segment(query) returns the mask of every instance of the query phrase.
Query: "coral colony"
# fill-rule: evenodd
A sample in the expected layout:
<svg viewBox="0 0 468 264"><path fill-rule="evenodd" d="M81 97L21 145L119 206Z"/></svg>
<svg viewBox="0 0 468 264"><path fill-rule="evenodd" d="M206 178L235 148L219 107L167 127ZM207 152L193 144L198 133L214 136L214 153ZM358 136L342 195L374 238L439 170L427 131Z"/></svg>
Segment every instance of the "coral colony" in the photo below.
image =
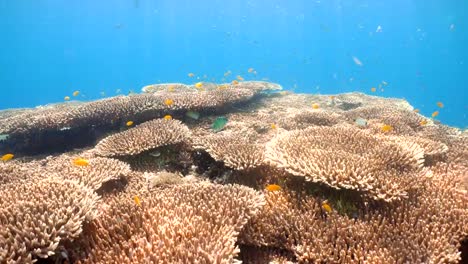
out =
<svg viewBox="0 0 468 264"><path fill-rule="evenodd" d="M271 82L239 82L227 84L198 83L192 86L181 84L157 84L144 87L142 93L108 98L90 102L69 102L35 108L0 112L0 126L2 158L0 166L0 263L205 263L458 263L465 257L468 232L468 134L420 115L404 100L383 98L356 93L329 95L293 94L281 90L281 86Z"/></svg>

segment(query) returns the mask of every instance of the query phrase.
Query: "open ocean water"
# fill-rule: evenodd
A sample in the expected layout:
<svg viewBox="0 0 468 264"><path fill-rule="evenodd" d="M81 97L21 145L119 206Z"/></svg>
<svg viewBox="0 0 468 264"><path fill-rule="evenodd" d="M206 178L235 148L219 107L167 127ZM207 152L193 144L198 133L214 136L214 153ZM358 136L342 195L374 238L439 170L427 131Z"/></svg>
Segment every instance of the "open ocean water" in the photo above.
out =
<svg viewBox="0 0 468 264"><path fill-rule="evenodd" d="M301 93L332 94L355 91L387 97L405 98L424 115L429 116L438 109L440 113L437 117L442 123L463 128L467 126L468 101L467 96L468 70L468 2L463 0L347 0L282 0L218 1L162 0L158 1L132 0L98 1L22 0L0 0L0 109L34 106L63 101L65 96L72 96L73 91L81 91L78 100L91 100L140 90L145 85L161 82L194 83L200 81L222 82L226 72L232 72L224 81L230 81L239 75L248 80L267 80L279 83L286 89ZM442 102L444 106L441 110L436 102Z"/></svg>

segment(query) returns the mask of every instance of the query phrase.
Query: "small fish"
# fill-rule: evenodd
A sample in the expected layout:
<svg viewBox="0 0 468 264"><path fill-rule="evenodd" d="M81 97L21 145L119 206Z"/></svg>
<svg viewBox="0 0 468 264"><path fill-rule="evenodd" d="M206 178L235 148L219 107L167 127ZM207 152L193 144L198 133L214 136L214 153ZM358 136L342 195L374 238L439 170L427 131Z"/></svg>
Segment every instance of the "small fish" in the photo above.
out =
<svg viewBox="0 0 468 264"><path fill-rule="evenodd" d="M194 77L195 76L194 73L188 73L188 77Z"/></svg>
<svg viewBox="0 0 468 264"><path fill-rule="evenodd" d="M332 209L328 202L329 201L323 201L321 206L323 210L324 210L328 213L332 212Z"/></svg>
<svg viewBox="0 0 468 264"><path fill-rule="evenodd" d="M217 86L218 91L219 90L223 90L228 88L228 86L224 84Z"/></svg>
<svg viewBox="0 0 468 264"><path fill-rule="evenodd" d="M101 91L100 94L101 97L105 97L106 93L105 95L105 92Z"/></svg>
<svg viewBox="0 0 468 264"><path fill-rule="evenodd" d="M439 108L443 108L444 106L445 105L441 102L438 102L436 103Z"/></svg>
<svg viewBox="0 0 468 264"><path fill-rule="evenodd" d="M393 128L391 125L386 124L381 127L381 131L384 132L384 133L389 132L394 129Z"/></svg>
<svg viewBox="0 0 468 264"><path fill-rule="evenodd" d="M429 122L426 120L422 120L421 122L420 120L420 125L423 126L427 124Z"/></svg>
<svg viewBox="0 0 468 264"><path fill-rule="evenodd" d="M371 92L376 92L376 88L374 87L372 87L371 90Z"/></svg>
<svg viewBox="0 0 468 264"><path fill-rule="evenodd" d="M336 99L335 98L335 97L336 96L332 95L328 97L332 100Z"/></svg>
<svg viewBox="0 0 468 264"><path fill-rule="evenodd" d="M234 85L236 85L240 83L236 80L233 80L232 83Z"/></svg>
<svg viewBox="0 0 468 264"><path fill-rule="evenodd" d="M76 91L74 91L72 95L75 97L79 95L80 93L78 90Z"/></svg>
<svg viewBox="0 0 468 264"><path fill-rule="evenodd" d="M355 124L361 127L366 127L367 125L367 120L362 118L358 118L355 120Z"/></svg>
<svg viewBox="0 0 468 264"><path fill-rule="evenodd" d="M118 89L116 89L115 93L118 94L120 94L122 91L120 88Z"/></svg>
<svg viewBox="0 0 468 264"><path fill-rule="evenodd" d="M134 202L137 206L141 207L141 201L138 195L136 195L133 197L134 201Z"/></svg>
<svg viewBox="0 0 468 264"><path fill-rule="evenodd" d="M421 111L418 109L414 109L413 112L418 113Z"/></svg>
<svg viewBox="0 0 468 264"><path fill-rule="evenodd" d="M227 124L228 120L226 117L220 117L216 118L212 125L212 130L213 128L214 132L218 132L222 130L225 126Z"/></svg>
<svg viewBox="0 0 468 264"><path fill-rule="evenodd" d="M242 76L238 75L237 74L237 78L236 76L237 80L242 81L244 81L244 78Z"/></svg>
<svg viewBox="0 0 468 264"><path fill-rule="evenodd" d="M281 186L280 186L276 184L270 184L268 185L267 185L265 189L268 191L278 191L282 189Z"/></svg>
<svg viewBox="0 0 468 264"><path fill-rule="evenodd" d="M89 165L89 161L86 159L80 158L78 158L74 160L73 163L74 165L79 166L87 166Z"/></svg>
<svg viewBox="0 0 468 264"><path fill-rule="evenodd" d="M193 120L198 120L200 116L200 113L199 112L191 111L187 111L185 115L190 118L195 119Z"/></svg>
<svg viewBox="0 0 468 264"><path fill-rule="evenodd" d="M355 64L359 66L363 66L363 64L357 57L353 56L352 57L352 58Z"/></svg>
<svg viewBox="0 0 468 264"><path fill-rule="evenodd" d="M382 32L382 28L379 24L376 30L376 33L381 33Z"/></svg>
<svg viewBox="0 0 468 264"><path fill-rule="evenodd" d="M172 104L174 103L172 99L165 99L164 104L168 106L174 105Z"/></svg>
<svg viewBox="0 0 468 264"><path fill-rule="evenodd" d="M129 127L133 125L135 123L132 121L128 121L127 123L126 121L126 126Z"/></svg>
<svg viewBox="0 0 468 264"><path fill-rule="evenodd" d="M382 81L382 83L385 87L386 86L389 84L385 81Z"/></svg>
<svg viewBox="0 0 468 264"><path fill-rule="evenodd" d="M168 114L169 115L165 115L163 118L166 120L172 120L172 116Z"/></svg>
<svg viewBox="0 0 468 264"><path fill-rule="evenodd" d="M249 73L253 73L254 71L254 69L253 68L249 68L248 71Z"/></svg>
<svg viewBox="0 0 468 264"><path fill-rule="evenodd" d="M434 111L431 116L434 118L438 116L439 115L439 111Z"/></svg>
<svg viewBox="0 0 468 264"><path fill-rule="evenodd" d="M65 96L64 99L65 101L69 101L70 99L70 97L69 96Z"/></svg>
<svg viewBox="0 0 468 264"><path fill-rule="evenodd" d="M231 72L229 69L228 71L224 73L224 77L226 77L230 75L231 73Z"/></svg>
<svg viewBox="0 0 468 264"><path fill-rule="evenodd" d="M201 82L199 82L195 84L195 87L199 89L203 87L203 83Z"/></svg>
<svg viewBox="0 0 468 264"><path fill-rule="evenodd" d="M173 92L175 89L175 85L170 85L168 88L168 90L169 92Z"/></svg>
<svg viewBox="0 0 468 264"><path fill-rule="evenodd" d="M277 125L274 123L271 124L271 129L277 129Z"/></svg>
<svg viewBox="0 0 468 264"><path fill-rule="evenodd" d="M453 24L451 24L449 28L450 31L454 31L455 29L455 25Z"/></svg>
<svg viewBox="0 0 468 264"><path fill-rule="evenodd" d="M4 155L1 157L2 162L3 161L8 161L14 158L14 154L9 153Z"/></svg>
<svg viewBox="0 0 468 264"><path fill-rule="evenodd" d="M312 108L315 109L319 109L320 108L319 104L315 103L313 105L312 103Z"/></svg>
<svg viewBox="0 0 468 264"><path fill-rule="evenodd" d="M157 157L161 156L161 152L159 151L154 151L148 154L151 156L156 157Z"/></svg>

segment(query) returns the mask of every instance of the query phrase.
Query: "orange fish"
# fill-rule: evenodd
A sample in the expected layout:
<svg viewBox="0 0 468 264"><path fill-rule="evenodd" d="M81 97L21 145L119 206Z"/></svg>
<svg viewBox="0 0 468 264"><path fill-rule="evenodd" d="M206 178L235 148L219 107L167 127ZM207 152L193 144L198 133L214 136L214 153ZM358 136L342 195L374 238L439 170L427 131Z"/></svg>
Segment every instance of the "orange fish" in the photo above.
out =
<svg viewBox="0 0 468 264"><path fill-rule="evenodd" d="M415 113L419 113L421 111L419 109L415 109L413 110Z"/></svg>
<svg viewBox="0 0 468 264"><path fill-rule="evenodd" d="M277 191L281 190L281 186L280 186L276 184L270 184L268 185L267 185L265 189L268 191Z"/></svg>
<svg viewBox="0 0 468 264"><path fill-rule="evenodd" d="M234 85L236 85L240 83L236 80L233 80L232 83Z"/></svg>
<svg viewBox="0 0 468 264"><path fill-rule="evenodd" d="M444 106L445 105L441 102L438 102L436 103L439 108L443 108Z"/></svg>
<svg viewBox="0 0 468 264"><path fill-rule="evenodd" d="M172 118L172 116L170 115L165 115L164 118L166 120L171 120Z"/></svg>
<svg viewBox="0 0 468 264"><path fill-rule="evenodd" d="M439 111L434 111L432 114L433 119L434 118L438 116L439 115Z"/></svg>
<svg viewBox="0 0 468 264"><path fill-rule="evenodd" d="M331 100L334 100L335 98L336 97L332 95L330 96L329 96Z"/></svg>
<svg viewBox="0 0 468 264"><path fill-rule="evenodd" d="M80 158L78 158L74 160L73 163L74 165L79 166L87 166L89 165L89 161L86 159Z"/></svg>
<svg viewBox="0 0 468 264"><path fill-rule="evenodd" d="M136 194L133 198L136 205L140 207L141 207L141 200L140 199Z"/></svg>
<svg viewBox="0 0 468 264"><path fill-rule="evenodd" d="M192 73L189 73L188 76L189 77L193 77L196 76Z"/></svg>
<svg viewBox="0 0 468 264"><path fill-rule="evenodd" d="M174 103L172 99L166 99L164 102L165 105L170 106L174 104L172 103Z"/></svg>
<svg viewBox="0 0 468 264"><path fill-rule="evenodd" d="M244 81L244 78L242 76L238 75L236 78L240 81Z"/></svg>
<svg viewBox="0 0 468 264"><path fill-rule="evenodd" d="M126 126L129 127L133 125L135 123L132 121L128 121L127 123L126 121Z"/></svg>
<svg viewBox="0 0 468 264"><path fill-rule="evenodd" d="M8 154L6 154L1 157L1 160L4 161L8 161L14 158L14 155L10 153Z"/></svg>
<svg viewBox="0 0 468 264"><path fill-rule="evenodd" d="M248 71L250 73L254 72L254 69L253 68L249 68Z"/></svg>
<svg viewBox="0 0 468 264"><path fill-rule="evenodd" d="M371 92L376 92L376 88L374 87L372 87L371 90Z"/></svg>
<svg viewBox="0 0 468 264"><path fill-rule="evenodd" d="M422 120L421 122L420 120L420 125L422 125L422 126L427 124L429 122L426 120Z"/></svg>
<svg viewBox="0 0 468 264"><path fill-rule="evenodd" d="M328 204L328 201L323 201L322 204L322 208L328 213L330 213L332 210L331 206Z"/></svg>
<svg viewBox="0 0 468 264"><path fill-rule="evenodd" d="M271 125L271 129L276 129L277 127L275 123L272 123Z"/></svg>
<svg viewBox="0 0 468 264"><path fill-rule="evenodd" d="M388 132L389 132L394 129L393 128L391 125L384 124L386 125L384 125L381 127L381 131L385 133Z"/></svg>
<svg viewBox="0 0 468 264"><path fill-rule="evenodd" d="M315 109L319 109L320 108L319 104L315 103L313 105L312 103L312 108Z"/></svg>

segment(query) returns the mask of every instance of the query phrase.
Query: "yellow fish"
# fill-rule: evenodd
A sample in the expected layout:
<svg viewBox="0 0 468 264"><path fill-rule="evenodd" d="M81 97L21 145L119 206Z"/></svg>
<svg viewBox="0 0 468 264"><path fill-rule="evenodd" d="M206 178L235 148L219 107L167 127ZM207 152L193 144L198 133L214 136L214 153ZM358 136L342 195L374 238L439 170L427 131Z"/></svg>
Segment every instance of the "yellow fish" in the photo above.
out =
<svg viewBox="0 0 468 264"><path fill-rule="evenodd" d="M203 83L201 82L199 82L195 84L195 87L198 88L198 89L203 87Z"/></svg>
<svg viewBox="0 0 468 264"><path fill-rule="evenodd" d="M76 97L77 96L78 96L80 92L77 90L78 91L74 91L72 95Z"/></svg>
<svg viewBox="0 0 468 264"><path fill-rule="evenodd" d="M335 98L335 96L332 95L328 97L331 99L332 100L336 99Z"/></svg>
<svg viewBox="0 0 468 264"><path fill-rule="evenodd" d="M188 76L189 77L193 77L196 76L192 73L189 73Z"/></svg>
<svg viewBox="0 0 468 264"><path fill-rule="evenodd" d="M165 115L163 118L166 120L171 120L172 118L172 116L170 115Z"/></svg>
<svg viewBox="0 0 468 264"><path fill-rule="evenodd" d="M65 101L69 101L70 99L70 97L69 96L65 96L64 99Z"/></svg>
<svg viewBox="0 0 468 264"><path fill-rule="evenodd" d="M232 83L234 85L236 85L240 83L236 80L233 80Z"/></svg>
<svg viewBox="0 0 468 264"><path fill-rule="evenodd" d="M385 132L389 132L394 129L393 128L391 125L384 124L386 125L384 125L381 127L381 131L387 133Z"/></svg>
<svg viewBox="0 0 468 264"><path fill-rule="evenodd" d="M170 106L174 104L172 103L174 103L172 99L166 99L164 102L165 105Z"/></svg>
<svg viewBox="0 0 468 264"><path fill-rule="evenodd" d="M429 122L426 120L422 120L421 122L420 120L420 125L422 125L422 126L427 124Z"/></svg>
<svg viewBox="0 0 468 264"><path fill-rule="evenodd" d="M78 158L73 161L74 165L79 166L87 166L89 165L89 161L86 159L80 158Z"/></svg>
<svg viewBox="0 0 468 264"><path fill-rule="evenodd" d="M175 89L175 85L170 85L168 88L168 90L169 92L173 92Z"/></svg>
<svg viewBox="0 0 468 264"><path fill-rule="evenodd" d="M315 103L313 105L312 103L312 108L315 109L319 109L320 108L319 104Z"/></svg>
<svg viewBox="0 0 468 264"><path fill-rule="evenodd" d="M276 129L277 127L275 123L272 123L271 125L271 129Z"/></svg>
<svg viewBox="0 0 468 264"><path fill-rule="evenodd" d="M439 108L443 108L444 106L445 105L441 102L438 102L436 103Z"/></svg>
<svg viewBox="0 0 468 264"><path fill-rule="evenodd" d="M127 123L126 121L126 126L129 127L133 125L135 123L132 121L128 121Z"/></svg>
<svg viewBox="0 0 468 264"><path fill-rule="evenodd" d="M238 75L236 78L240 81L244 81L244 78L242 76Z"/></svg>
<svg viewBox="0 0 468 264"><path fill-rule="evenodd" d="M438 116L439 115L439 111L434 111L432 114L433 119L434 118Z"/></svg>
<svg viewBox="0 0 468 264"><path fill-rule="evenodd" d="M415 113L419 113L421 111L419 109L415 109L413 110Z"/></svg>
<svg viewBox="0 0 468 264"><path fill-rule="evenodd" d="M328 213L330 213L332 210L331 206L328 204L328 201L323 201L322 204L322 209L326 211Z"/></svg>
<svg viewBox="0 0 468 264"><path fill-rule="evenodd" d="M374 87L372 87L371 90L371 92L376 92L376 88Z"/></svg>
<svg viewBox="0 0 468 264"><path fill-rule="evenodd" d="M280 186L276 184L270 184L268 185L267 185L265 189L268 191L277 191L281 190L281 186Z"/></svg>
<svg viewBox="0 0 468 264"><path fill-rule="evenodd" d="M133 198L136 205L141 207L141 201L138 195L135 195Z"/></svg>
<svg viewBox="0 0 468 264"><path fill-rule="evenodd" d="M220 85L216 88L218 88L218 90L223 90L229 87L226 86L228 85L226 85L222 84L224 85Z"/></svg>
<svg viewBox="0 0 468 264"><path fill-rule="evenodd" d="M8 161L14 158L14 154L9 153L4 155L1 157L2 162L3 161Z"/></svg>

